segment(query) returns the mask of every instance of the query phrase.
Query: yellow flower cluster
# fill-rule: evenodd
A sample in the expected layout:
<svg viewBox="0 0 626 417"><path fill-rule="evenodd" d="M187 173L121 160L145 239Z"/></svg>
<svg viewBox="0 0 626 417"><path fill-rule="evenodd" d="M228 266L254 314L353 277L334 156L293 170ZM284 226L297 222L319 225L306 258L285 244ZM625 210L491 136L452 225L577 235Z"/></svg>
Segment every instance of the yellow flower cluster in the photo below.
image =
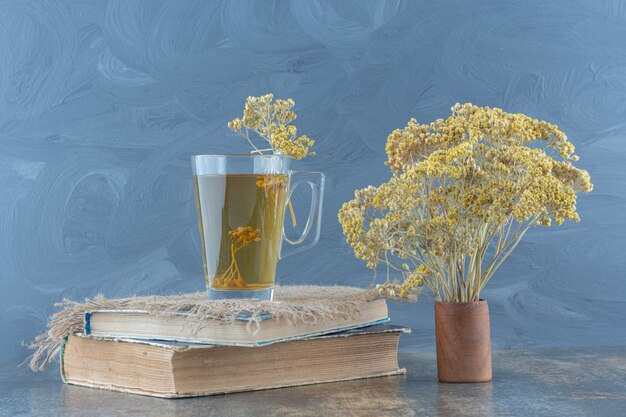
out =
<svg viewBox="0 0 626 417"><path fill-rule="evenodd" d="M391 298L406 299L412 300L416 299L418 295L422 295L421 287L424 285L425 278L428 274L427 268L423 265L421 265L412 271L407 264L403 264L402 266L404 270L402 273L404 280L401 284L399 281L389 281L383 284L377 284L376 289L380 295Z"/></svg>
<svg viewBox="0 0 626 417"><path fill-rule="evenodd" d="M573 146L557 126L519 114L510 114L496 108L479 107L468 104L455 104L449 118L422 125L412 118L405 128L396 130L389 135L386 147L392 177L386 184L356 191L354 199L344 204L338 216L348 243L353 247L356 256L365 261L369 268L375 269L381 264L404 275L404 283L390 281L378 288L387 295L404 297L422 292L416 289L425 283L436 298L451 301L471 301L477 299L482 288L530 227L537 225L549 226L553 222L559 225L565 220L579 221L576 209L576 194L593 190L588 172L574 167L570 161L578 160ZM407 260L413 264L412 270L408 271L398 263Z"/></svg>
<svg viewBox="0 0 626 417"><path fill-rule="evenodd" d="M239 242L244 246L252 242L257 242L261 240L259 236L261 233L260 229L256 229L250 226L246 227L241 226L236 229L229 231L229 235L231 236L234 241Z"/></svg>
<svg viewBox="0 0 626 417"><path fill-rule="evenodd" d="M297 137L297 127L291 124L298 116L291 110L296 103L291 99L277 99L273 101L273 94L268 94L258 97L247 97L242 118L236 118L227 124L231 130L244 136L257 154L269 150L277 154L285 155L295 159L302 159L309 155L316 155L308 150L314 145L314 141L305 135ZM256 146L250 136L250 132L255 132L259 138L266 141L270 148L262 149Z"/></svg>
<svg viewBox="0 0 626 417"><path fill-rule="evenodd" d="M545 141L549 147L556 149L563 158L575 161L579 158L574 154L574 146L567 140L567 136L555 125L534 119L522 114L509 114L498 108L480 107L468 103L462 104L457 103L452 109L452 114L447 120L439 119L429 124L420 124L412 118L404 129L397 129L389 135L386 147L388 158L387 164L395 172L402 171L404 167L411 166L417 162L426 160L434 151L447 149L469 141L474 143L478 142L483 138L489 138L489 143L504 145L522 145L537 141Z"/></svg>

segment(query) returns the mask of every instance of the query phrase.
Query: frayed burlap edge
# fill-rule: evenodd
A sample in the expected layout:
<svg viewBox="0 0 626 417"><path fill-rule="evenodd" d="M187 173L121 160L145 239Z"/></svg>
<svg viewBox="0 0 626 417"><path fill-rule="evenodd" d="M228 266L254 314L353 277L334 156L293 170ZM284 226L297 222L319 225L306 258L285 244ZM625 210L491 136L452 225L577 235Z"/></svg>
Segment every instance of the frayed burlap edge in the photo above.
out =
<svg viewBox="0 0 626 417"><path fill-rule="evenodd" d="M59 353L65 336L83 331L85 313L97 310L140 310L159 315L188 315L192 333L202 328L203 323L216 319L234 322L240 315L248 315L252 318L249 322L249 332L257 331L260 315L271 314L276 320L284 320L289 323L313 323L340 318L357 318L360 308L364 302L377 298L375 291L352 287L336 286L284 286L275 288L274 301L226 300L208 301L204 292L164 296L146 296L115 299L108 299L101 295L79 302L67 299L55 304L60 310L52 316L48 324L48 331L37 336L28 347L34 351L29 358L29 366L34 371L42 371Z"/></svg>

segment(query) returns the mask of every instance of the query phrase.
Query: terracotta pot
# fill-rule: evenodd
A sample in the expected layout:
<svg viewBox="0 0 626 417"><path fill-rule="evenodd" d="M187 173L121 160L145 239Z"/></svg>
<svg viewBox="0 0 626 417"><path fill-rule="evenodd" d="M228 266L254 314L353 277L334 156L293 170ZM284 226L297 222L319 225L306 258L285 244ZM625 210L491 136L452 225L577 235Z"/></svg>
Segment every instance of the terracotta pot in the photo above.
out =
<svg viewBox="0 0 626 417"><path fill-rule="evenodd" d="M446 302L435 302L435 320L438 378L440 382L489 382L492 378L490 328L489 312L487 301L482 300L475 302L464 302L460 303Z"/></svg>

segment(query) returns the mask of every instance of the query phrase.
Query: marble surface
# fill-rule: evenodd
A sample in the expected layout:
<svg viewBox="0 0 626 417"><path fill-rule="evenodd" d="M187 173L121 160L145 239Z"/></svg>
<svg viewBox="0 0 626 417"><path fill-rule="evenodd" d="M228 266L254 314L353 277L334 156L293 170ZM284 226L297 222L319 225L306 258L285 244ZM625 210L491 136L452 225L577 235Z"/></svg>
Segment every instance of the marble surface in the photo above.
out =
<svg viewBox="0 0 626 417"><path fill-rule="evenodd" d="M357 416L362 417L409 416L475 416L488 417L493 416L610 417L623 415L626 405L626 348L605 348L579 349L547 349L497 350L493 354L494 380L489 384L440 384L436 382L436 360L433 352L401 352L400 364L409 370L405 376L381 378L188 399L166 400L61 384L57 368L52 367L39 374L34 374L26 367L17 368L15 361L0 365L0 416L82 416L159 416L163 417L210 416Z"/></svg>
<svg viewBox="0 0 626 417"><path fill-rule="evenodd" d="M581 223L531 231L482 294L490 301L495 348L626 344L626 282L624 278L626 238L626 4L616 0L448 0L426 1L374 0L238 1L218 0L5 0L0 3L0 337L0 361L28 355L21 345L43 330L55 303L66 297L80 299L102 293L109 297L194 291L204 288L190 165L190 154L248 152L245 142L227 129L227 121L240 114L246 96L270 92L295 99L299 132L316 139L317 156L295 164L294 169L322 171L328 176L321 241L315 248L282 260L278 272L281 284L298 283L369 285L372 275L347 247L335 214L356 189L388 180L384 149L387 135L413 117L424 123L447 115L455 101L500 107L511 112L521 112L559 124L579 150L579 166L590 171L596 190L578 201ZM425 302L408 306L392 305L392 317L416 330L401 343L409 349L434 347L432 304ZM296 210L303 210L304 195L295 195Z"/></svg>

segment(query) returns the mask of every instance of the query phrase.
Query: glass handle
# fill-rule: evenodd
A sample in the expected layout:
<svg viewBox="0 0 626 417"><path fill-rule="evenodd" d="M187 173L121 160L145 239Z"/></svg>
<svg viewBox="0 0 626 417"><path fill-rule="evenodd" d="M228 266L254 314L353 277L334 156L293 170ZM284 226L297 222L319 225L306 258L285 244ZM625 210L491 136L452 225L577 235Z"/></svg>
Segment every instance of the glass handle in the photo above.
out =
<svg viewBox="0 0 626 417"><path fill-rule="evenodd" d="M304 172L292 171L290 177L290 185L289 199L299 184L307 184L311 190L311 201L309 213L307 221L303 231L300 237L294 240L289 239L286 235L283 227L283 243L281 246L280 259L305 250L313 246L318 242L320 237L321 221L325 177L323 173L319 172Z"/></svg>

